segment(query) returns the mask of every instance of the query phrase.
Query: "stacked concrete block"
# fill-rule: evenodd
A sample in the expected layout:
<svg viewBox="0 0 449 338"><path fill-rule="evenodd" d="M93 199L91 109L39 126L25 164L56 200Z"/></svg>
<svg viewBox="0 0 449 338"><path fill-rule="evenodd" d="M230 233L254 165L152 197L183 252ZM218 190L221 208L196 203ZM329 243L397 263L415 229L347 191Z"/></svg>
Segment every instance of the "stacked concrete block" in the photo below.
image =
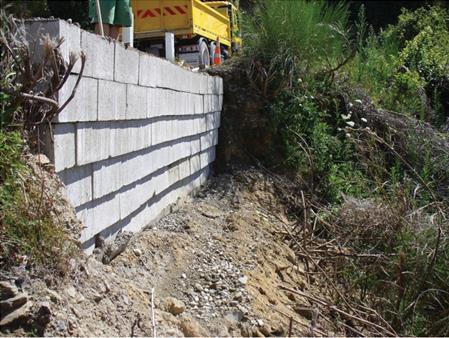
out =
<svg viewBox="0 0 449 338"><path fill-rule="evenodd" d="M62 56L65 61L69 62L70 53L74 53L75 55L79 56L81 49L81 30L78 26L65 21L56 19L31 19L25 21L25 28L32 53L33 53L33 61L40 62L42 58L43 52L41 43L43 37L47 35L54 40L63 37L65 42L61 45L60 50ZM73 70L75 72L79 72L80 68L80 64L78 61Z"/></svg>
<svg viewBox="0 0 449 338"><path fill-rule="evenodd" d="M111 81L99 80L98 85L98 121L119 120L126 120L127 102L127 91L128 85L124 83L115 82Z"/></svg>
<svg viewBox="0 0 449 338"><path fill-rule="evenodd" d="M110 70L113 71L115 81L118 82L136 84L138 83L139 69L139 52L136 50L131 48L127 49L123 45L119 43L115 43L114 64L114 68Z"/></svg>
<svg viewBox="0 0 449 338"><path fill-rule="evenodd" d="M86 62L83 75L95 78L109 80L113 80L114 73L110 70L114 68L114 52L115 44L110 39L100 38L96 35L92 33L84 31L81 31L81 49L86 55Z"/></svg>
<svg viewBox="0 0 449 338"><path fill-rule="evenodd" d="M61 123L67 122L88 121L97 121L98 105L98 79L83 77L80 81L77 88L76 87L75 95L62 112L57 116L57 121ZM61 105L68 101L72 95L74 89L78 80L78 75L70 75L66 83L59 92L58 96L58 100Z"/></svg>
<svg viewBox="0 0 449 338"><path fill-rule="evenodd" d="M53 138L47 142L46 150L62 180L66 185L67 195L86 227L81 238L84 249L92 250L95 235L112 236L119 230L137 231L167 212L170 205L204 184L210 171L210 164L214 161L220 123L220 114L223 98L222 78L192 72L166 61L82 30L76 26L60 20L30 21L27 26L31 42L37 39L39 30L57 38L64 37L65 41L62 46L63 56L67 61L71 50L77 53L84 51L87 57L83 75L77 87L79 64L69 77L67 83L57 95L60 105L71 97L76 87L75 96L53 123ZM37 50L35 57L42 51Z"/></svg>
<svg viewBox="0 0 449 338"><path fill-rule="evenodd" d="M53 136L54 146L50 147L48 153L49 157L53 162L55 166L55 170L58 171L75 166L76 162L76 156L75 158L76 150L75 138L76 134L76 125L73 123L69 123L65 124L58 124L54 126L53 131Z"/></svg>
<svg viewBox="0 0 449 338"><path fill-rule="evenodd" d="M60 176L66 187L67 193L73 206L78 207L93 200L92 176L93 172L91 165L85 165L87 166L75 167L65 170L60 173Z"/></svg>

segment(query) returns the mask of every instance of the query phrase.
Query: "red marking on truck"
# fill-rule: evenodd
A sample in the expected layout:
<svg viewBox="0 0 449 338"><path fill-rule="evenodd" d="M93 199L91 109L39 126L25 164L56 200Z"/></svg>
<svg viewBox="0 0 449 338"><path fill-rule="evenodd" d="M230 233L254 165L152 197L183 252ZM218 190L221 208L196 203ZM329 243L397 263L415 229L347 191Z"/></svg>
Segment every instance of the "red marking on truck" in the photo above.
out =
<svg viewBox="0 0 449 338"><path fill-rule="evenodd" d="M175 6L175 7L180 14L185 14L186 13L184 9L183 8L179 6Z"/></svg>
<svg viewBox="0 0 449 338"><path fill-rule="evenodd" d="M149 16L149 17L153 17L157 16L150 10L148 8L142 16L142 18L145 18Z"/></svg>
<svg viewBox="0 0 449 338"><path fill-rule="evenodd" d="M175 13L170 7L164 7L165 11L166 11L171 15L176 15L176 11Z"/></svg>
<svg viewBox="0 0 449 338"><path fill-rule="evenodd" d="M164 7L162 12L160 8L155 8L142 10L138 10L137 13L137 17L145 18L149 17L153 18L159 16L167 16L166 12L170 15L177 15L182 14L180 15L186 14L186 11L188 8L187 4L183 6L165 7Z"/></svg>

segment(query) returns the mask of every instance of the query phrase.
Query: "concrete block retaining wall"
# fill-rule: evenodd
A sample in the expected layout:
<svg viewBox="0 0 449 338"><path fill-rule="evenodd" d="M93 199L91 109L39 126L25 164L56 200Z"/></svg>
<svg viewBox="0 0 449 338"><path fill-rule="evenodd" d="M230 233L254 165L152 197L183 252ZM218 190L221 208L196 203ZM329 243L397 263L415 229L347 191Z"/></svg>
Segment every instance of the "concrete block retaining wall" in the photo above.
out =
<svg viewBox="0 0 449 338"><path fill-rule="evenodd" d="M112 236L121 230L136 231L158 218L169 206L205 182L208 176L210 164L214 161L222 103L223 87L221 78L191 72L162 59L123 46L83 30L75 25L60 20L31 21L27 25L31 41L36 40L37 32L50 34L55 37L64 37L63 57L68 59L70 51L87 53L85 71L74 99L58 117L53 126L54 135L52 143L47 144L47 152L67 189L67 196L74 206L78 215L86 226L81 238L84 249L93 249L95 235L100 233L106 237ZM78 75L72 74L59 94L59 102L63 102L70 96Z"/></svg>

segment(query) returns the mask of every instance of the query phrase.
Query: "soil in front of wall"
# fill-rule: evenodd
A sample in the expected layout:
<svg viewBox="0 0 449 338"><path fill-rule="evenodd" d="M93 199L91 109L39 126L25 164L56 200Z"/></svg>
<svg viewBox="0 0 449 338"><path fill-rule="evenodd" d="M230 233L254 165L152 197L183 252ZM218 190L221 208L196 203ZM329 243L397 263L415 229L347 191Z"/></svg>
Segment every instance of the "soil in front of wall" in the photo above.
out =
<svg viewBox="0 0 449 338"><path fill-rule="evenodd" d="M282 218L286 218L283 206L276 194L274 185L270 178L256 170L250 169L214 177L197 197L184 202L171 214L139 233L132 235L124 233L118 236L116 243L107 244L90 256L81 255L70 262L72 271L68 277L55 283L48 283L47 279L30 276L18 292L27 294L27 303L32 305L29 315L22 318L22 323L33 320L34 333L42 335L75 336L153 336L156 329L156 336L251 336L288 335L290 316L294 320L291 333L295 335L308 335L309 320L302 314L294 311L305 301L281 290L280 285L300 287L305 285L304 268L283 238ZM125 249L108 264L104 264L104 254L125 240L128 244ZM3 334L24 335L28 329L18 326L2 329Z"/></svg>

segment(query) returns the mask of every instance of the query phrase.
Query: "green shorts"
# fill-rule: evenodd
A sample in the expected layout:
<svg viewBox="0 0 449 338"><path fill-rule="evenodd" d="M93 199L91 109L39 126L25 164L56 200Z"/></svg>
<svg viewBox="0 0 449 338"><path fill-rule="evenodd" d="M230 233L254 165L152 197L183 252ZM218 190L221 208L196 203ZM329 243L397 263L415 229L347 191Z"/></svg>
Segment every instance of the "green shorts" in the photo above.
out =
<svg viewBox="0 0 449 338"><path fill-rule="evenodd" d="M102 22L106 24L116 25L126 27L130 27L132 23L132 11L130 5L130 0L99 0L101 12ZM96 8L96 0L89 0L89 16L94 23L98 23L97 13Z"/></svg>

